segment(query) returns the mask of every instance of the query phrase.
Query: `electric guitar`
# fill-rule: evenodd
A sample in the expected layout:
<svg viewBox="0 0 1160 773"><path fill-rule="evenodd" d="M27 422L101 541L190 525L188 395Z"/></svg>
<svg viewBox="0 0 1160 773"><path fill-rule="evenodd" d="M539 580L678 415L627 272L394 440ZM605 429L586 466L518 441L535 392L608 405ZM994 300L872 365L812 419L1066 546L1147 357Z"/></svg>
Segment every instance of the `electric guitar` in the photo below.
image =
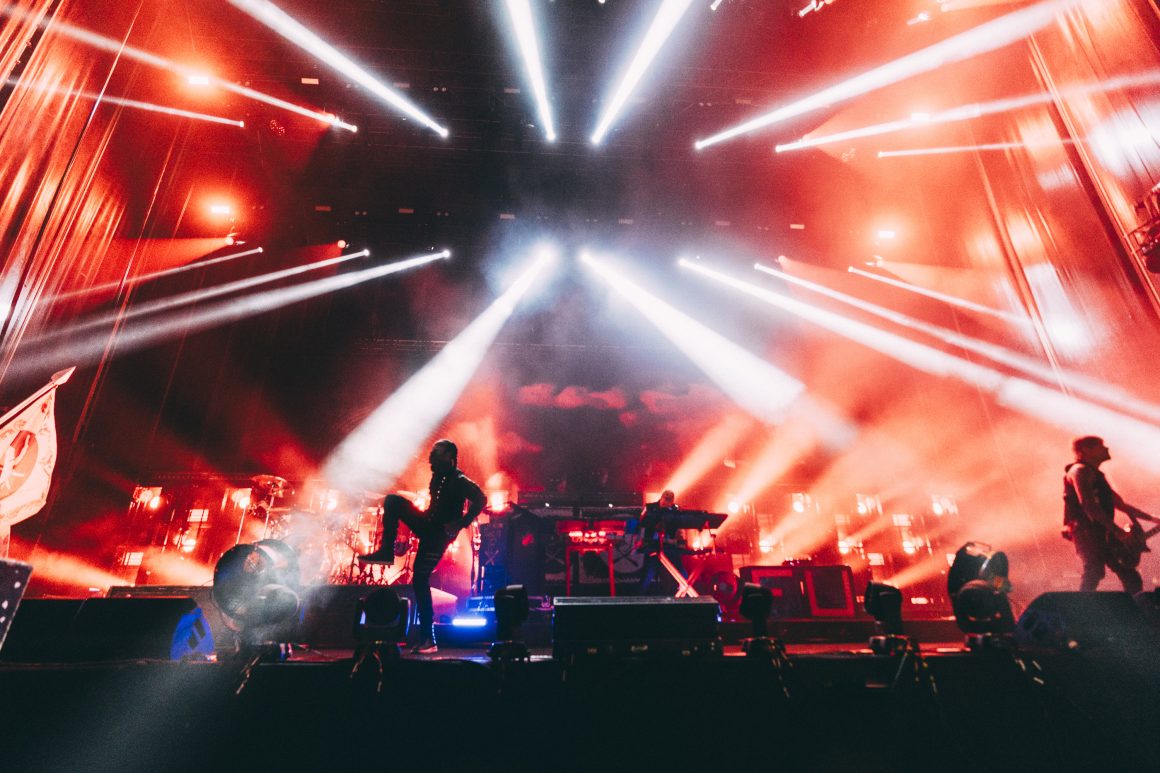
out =
<svg viewBox="0 0 1160 773"><path fill-rule="evenodd" d="M1110 555L1114 564L1127 569L1132 569L1138 566L1143 552L1150 552L1147 542L1151 537L1160 532L1160 524L1145 531L1138 521L1133 520L1131 527L1128 531L1117 529L1108 533L1108 546Z"/></svg>

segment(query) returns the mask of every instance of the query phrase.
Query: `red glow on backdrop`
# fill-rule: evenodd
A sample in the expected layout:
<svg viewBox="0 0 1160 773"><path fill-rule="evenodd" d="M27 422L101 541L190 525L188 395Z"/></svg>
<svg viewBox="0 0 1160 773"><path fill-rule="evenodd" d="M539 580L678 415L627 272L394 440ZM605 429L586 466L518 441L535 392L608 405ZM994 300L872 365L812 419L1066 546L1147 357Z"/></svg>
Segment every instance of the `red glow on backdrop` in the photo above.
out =
<svg viewBox="0 0 1160 773"><path fill-rule="evenodd" d="M726 459L730 458L739 441L758 424L744 414L730 413L725 416L705 433L697 443L685 454L683 459L665 483L662 489L672 490L679 495L721 467Z"/></svg>

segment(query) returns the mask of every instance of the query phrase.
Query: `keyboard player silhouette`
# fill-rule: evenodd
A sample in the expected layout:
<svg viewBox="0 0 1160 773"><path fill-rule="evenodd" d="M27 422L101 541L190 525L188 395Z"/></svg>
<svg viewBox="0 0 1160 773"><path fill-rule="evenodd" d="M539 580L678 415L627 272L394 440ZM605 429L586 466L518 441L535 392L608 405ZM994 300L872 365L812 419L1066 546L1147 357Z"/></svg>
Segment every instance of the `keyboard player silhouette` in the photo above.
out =
<svg viewBox="0 0 1160 773"><path fill-rule="evenodd" d="M672 595L664 582L658 582L658 576L663 568L662 555L681 576L685 576L683 565L683 547L680 543L674 514L679 511L673 490L664 490L657 501L646 504L642 512L639 527L639 537L636 549L644 557L642 578L639 593L643 595Z"/></svg>

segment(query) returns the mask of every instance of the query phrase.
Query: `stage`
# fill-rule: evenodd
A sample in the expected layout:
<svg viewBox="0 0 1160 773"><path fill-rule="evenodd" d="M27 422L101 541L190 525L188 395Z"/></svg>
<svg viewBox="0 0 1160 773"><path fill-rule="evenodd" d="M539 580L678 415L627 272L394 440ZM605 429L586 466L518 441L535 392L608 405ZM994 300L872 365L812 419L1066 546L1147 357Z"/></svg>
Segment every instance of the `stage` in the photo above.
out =
<svg viewBox="0 0 1160 773"><path fill-rule="evenodd" d="M1160 711L1160 671L1153 651L1101 646L1070 652L968 651L947 620L910 623L908 633L919 637L919 655L874 655L863 641L818 641L818 623L787 621L773 627L786 637L786 658L744 656L736 638L746 632L738 624L722 626L723 652L711 655L553 658L551 646L533 646L528 662L492 663L485 645L440 647L438 655L366 661L356 674L351 648L294 648L286 661L263 660L246 673L244 660L222 654L208 662L121 661L0 664L7 770L332 770L345 768L443 770L727 770L778 769L864 771L923 770L1156 770L1160 764L1160 744L1148 721Z"/></svg>
<svg viewBox="0 0 1160 773"><path fill-rule="evenodd" d="M564 666L545 657L503 667L487 664L479 651L451 651L435 657L386 663L381 694L371 677L352 679L350 657L298 659L257 666L239 694L239 669L231 664L150 662L0 667L10 770L280 770L414 767L425 770L715 770L775 768L819 770L1043 770L1156 769L1160 754L1154 735L1144 726L1160 707L1156 666L1136 671L1117 657L1056 655L1022 663L1034 670L1034 679L1008 654L926 653L922 684L909 677L894 683L898 659L851 652L809 653L790 651L789 668L778 671L769 662L737 656L698 660L625 660Z"/></svg>

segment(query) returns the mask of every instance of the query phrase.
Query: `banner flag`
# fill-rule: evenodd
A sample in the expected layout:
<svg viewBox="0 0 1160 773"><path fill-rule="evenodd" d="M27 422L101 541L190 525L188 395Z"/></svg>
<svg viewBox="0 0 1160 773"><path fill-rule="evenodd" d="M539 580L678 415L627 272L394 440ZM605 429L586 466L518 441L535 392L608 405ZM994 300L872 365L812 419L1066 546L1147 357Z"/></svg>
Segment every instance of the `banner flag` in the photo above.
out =
<svg viewBox="0 0 1160 773"><path fill-rule="evenodd" d="M57 443L54 412L56 388L67 380L75 368L70 368L53 375L52 381L2 418L0 425L0 529L6 531L12 526L38 513L46 503L57 456Z"/></svg>

